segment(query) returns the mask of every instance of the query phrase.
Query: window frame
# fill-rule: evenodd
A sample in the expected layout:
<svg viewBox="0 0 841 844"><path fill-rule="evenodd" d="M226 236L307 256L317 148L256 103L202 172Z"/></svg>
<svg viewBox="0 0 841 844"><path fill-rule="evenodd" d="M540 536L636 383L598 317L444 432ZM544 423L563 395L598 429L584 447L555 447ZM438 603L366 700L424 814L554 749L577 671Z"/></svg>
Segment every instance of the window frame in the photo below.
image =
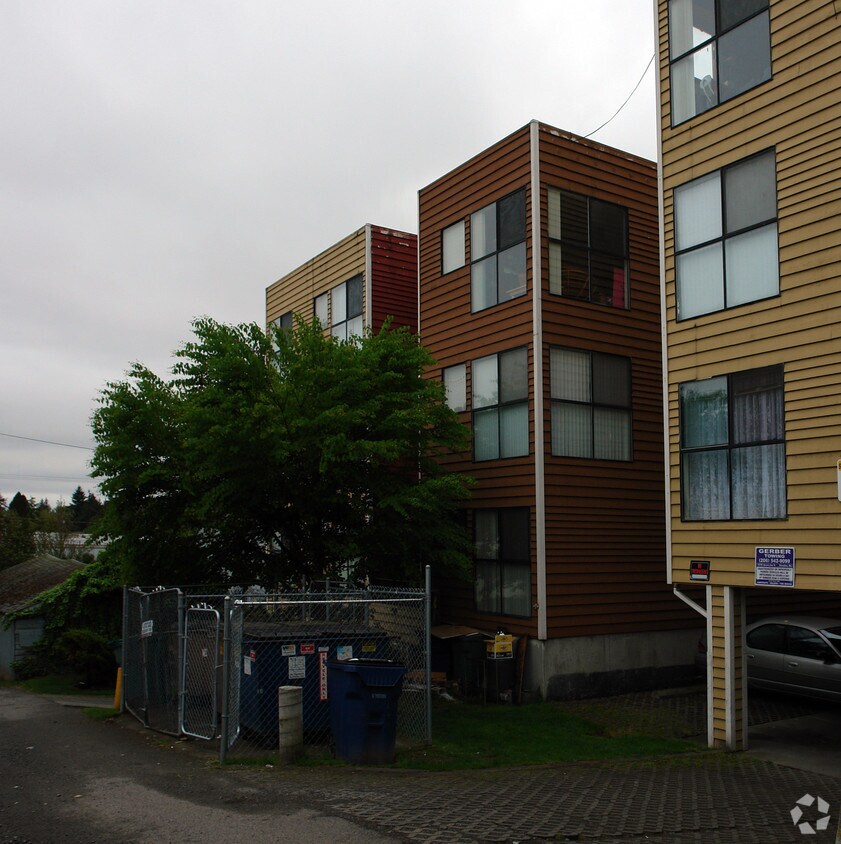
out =
<svg viewBox="0 0 841 844"><path fill-rule="evenodd" d="M783 521L788 518L788 498L785 414L785 367L781 364L774 364L678 384L680 500L680 519L686 523L711 522ZM782 513L777 515L757 515L753 512L743 516L734 516L734 488L738 480L738 466L734 469L733 454L758 448L772 448L781 453L781 465L774 464L770 467L782 473ZM781 405L780 435L747 439L741 439L735 430L735 423L739 416L734 400L743 395L732 388L735 379L745 379L749 376L759 377L763 373L773 373L777 382L768 391L778 392ZM727 516L689 515L688 461L691 455L722 453L725 459L727 490ZM724 408L726 415L726 434L724 441L687 445L687 425L691 423L691 416L686 406L686 388L695 385L709 384L718 379L726 379L726 398ZM714 494L711 488L710 497Z"/></svg>
<svg viewBox="0 0 841 844"><path fill-rule="evenodd" d="M343 342L351 341L354 337L361 336L364 331L364 286L362 273L358 273L345 281L333 287L330 292L331 316L331 335ZM359 285L359 309L351 314L348 302L349 298L348 293L350 284ZM336 311L336 292L344 289L345 303L345 316L343 320L335 321ZM359 318L362 319L360 334L348 334L348 327L350 322Z"/></svg>
<svg viewBox="0 0 841 844"><path fill-rule="evenodd" d="M330 291L328 290L318 295L313 298L313 313L314 319L317 319L322 329L326 329L331 328L330 299ZM324 313L324 320L319 315L319 307L322 302L324 303L323 307Z"/></svg>
<svg viewBox="0 0 841 844"><path fill-rule="evenodd" d="M678 53L673 51L672 33L678 29L673 24L672 10L678 0L669 0L667 9L668 27L669 79L671 96L670 111L670 123L673 128L681 125L724 104L761 85L773 78L773 65L771 53L770 20L770 0L766 0L760 6L735 23L721 27L721 0L711 0L713 7L713 33L707 38L695 43ZM754 24L762 15L767 17L767 76L722 98L722 79L720 57L723 51L718 47L721 41L735 35L741 28ZM697 91L695 91L694 112L678 120L675 116L676 110L675 106L679 98L676 92L678 88L675 79L677 65L705 52L710 51L711 72L698 84L703 85L704 80L711 79L708 88L715 88L714 102L709 92L705 90L709 103L706 108L697 111ZM741 71L749 70L751 66L746 62L737 69ZM693 69L692 78L693 91L697 78Z"/></svg>
<svg viewBox="0 0 841 844"><path fill-rule="evenodd" d="M470 214L470 313L480 313L489 309L525 296L528 292L528 258L527 247L528 199L526 188L523 187L509 193L483 206ZM510 201L522 194L522 236L501 246L502 225L499 210L500 204ZM512 288L507 296L501 297L500 278L500 258L511 253L522 245L522 284ZM493 300L477 308L477 290L479 279L479 266L488 264L493 261L495 286ZM479 242L478 234L480 229L478 222L480 215L489 213L492 208L494 220L493 227L494 247L474 257L474 252Z"/></svg>
<svg viewBox="0 0 841 844"><path fill-rule="evenodd" d="M779 249L779 201L777 189L776 149L771 147L707 173L673 188L673 222L675 286L677 321L681 322L691 319L696 319L780 296ZM728 243L733 250L736 241L747 234L773 228L774 236L774 263L776 270L775 291L757 298L728 303L727 263ZM757 195L768 189L773 188L774 204L774 216L764 217L745 225L728 230L727 187L728 177L741 167L746 166L766 156L772 157L773 185L762 185ZM687 256L700 255L703 250L712 249L720 245L721 295L722 307L685 314L681 313L682 285L680 276L681 260ZM719 200L719 235L693 242L690 246L679 246L679 234L680 216L678 210L680 193L713 177L717 177Z"/></svg>
<svg viewBox="0 0 841 844"><path fill-rule="evenodd" d="M472 511L472 531L474 574L474 605L477 612L520 618L531 618L533 614L531 558L531 542L532 538L531 511L529 507L492 507L490 508L477 508ZM477 512L485 514L494 514L496 525L496 556L479 556L478 526ZM512 518L518 517L524 519L525 535L525 545L523 557L512 557L502 556L506 546L511 547L505 535L507 527L511 526L505 516ZM528 609L527 613L512 612L510 599L506 605L505 590L508 582L515 582L524 575ZM479 567L494 569L492 581L496 586L490 602L485 602L479 592Z"/></svg>
<svg viewBox="0 0 841 844"><path fill-rule="evenodd" d="M441 275L443 276L462 268L466 265L466 225L464 219L460 219L445 227L441 231ZM457 236L457 247L460 243L460 263L447 264L448 249L447 248L447 233L455 233Z"/></svg>
<svg viewBox="0 0 841 844"><path fill-rule="evenodd" d="M551 295L574 301L590 303L619 310L630 310L630 217L628 208L619 203L565 189L552 185L547 185L547 210L548 214L547 239L550 257L549 264L549 291ZM622 254L593 247L591 233L593 228L591 207L594 202L617 209L623 213L624 229L622 234L623 248ZM573 296L563 292L562 278L553 278L553 247L557 247L561 253L561 261L565 249L583 251L587 253L587 297ZM616 260L620 258L624 265L624 300L622 305L601 301L594 297L593 284L593 256ZM587 218L587 243L565 235L565 229L563 225L562 203L565 195L585 202ZM558 213L556 225L554 221L553 202L557 194ZM557 224L559 235L555 236L552 232Z"/></svg>
<svg viewBox="0 0 841 844"><path fill-rule="evenodd" d="M529 370L528 347L524 345L471 360L470 410L471 414L471 429L473 433L473 462L487 462L492 460L513 459L530 456L531 450L531 442L529 426ZM501 411L507 408L512 408L525 406L526 420L526 451L503 455L503 435L500 421ZM502 358L515 355L525 355L525 381L524 385L525 397L518 397L510 399L501 399L502 369ZM476 390L478 385L477 363L496 358L496 402L476 406ZM476 416L489 416L492 411L496 411L496 435L497 439L495 456L485 457L477 457Z"/></svg>
<svg viewBox="0 0 841 844"><path fill-rule="evenodd" d="M467 370L466 363L463 362L442 368L442 381L445 391L445 399L447 406L451 408L454 412L460 413L468 411L467 394ZM462 400L456 404L460 405L455 407L451 400L451 389L448 383L448 373L455 374L457 370L461 370L461 379L460 377L461 391L459 394Z"/></svg>
<svg viewBox="0 0 841 844"><path fill-rule="evenodd" d="M634 462L633 365L632 357L562 346L549 346L550 366L550 452L553 457L572 459L607 461L630 463ZM564 351L588 356L589 380L589 401L555 397L556 385L553 379L552 356L553 351ZM590 455L561 453L557 450L554 435L556 409L564 406L586 407L590 409ZM624 413L627 419L627 458L597 455L597 409ZM596 383L596 368L593 362L600 359L613 362L622 362L626 368L627 378L627 404L623 404L597 400L597 394L603 390Z"/></svg>

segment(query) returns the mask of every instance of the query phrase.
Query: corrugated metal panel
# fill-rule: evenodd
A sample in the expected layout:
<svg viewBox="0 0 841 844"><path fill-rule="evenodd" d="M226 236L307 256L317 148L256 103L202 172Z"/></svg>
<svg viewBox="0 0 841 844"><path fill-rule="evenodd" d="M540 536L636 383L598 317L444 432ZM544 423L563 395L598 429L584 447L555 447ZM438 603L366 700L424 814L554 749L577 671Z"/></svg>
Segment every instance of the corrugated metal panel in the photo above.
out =
<svg viewBox="0 0 841 844"><path fill-rule="evenodd" d="M417 235L371 227L371 256L372 280L371 325L376 332L388 316L392 318L392 326L397 327L408 326L413 332L417 331Z"/></svg>

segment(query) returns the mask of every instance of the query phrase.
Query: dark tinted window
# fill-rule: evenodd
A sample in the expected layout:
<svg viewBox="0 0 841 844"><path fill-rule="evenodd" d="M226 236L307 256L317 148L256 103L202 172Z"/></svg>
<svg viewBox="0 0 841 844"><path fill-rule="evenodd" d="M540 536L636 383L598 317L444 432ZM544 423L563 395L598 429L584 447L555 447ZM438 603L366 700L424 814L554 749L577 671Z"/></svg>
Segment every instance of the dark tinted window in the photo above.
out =
<svg viewBox="0 0 841 844"><path fill-rule="evenodd" d="M832 651L819 635L811 630L795 626L789 627L788 651L790 655L819 660L825 660L833 656Z"/></svg>
<svg viewBox="0 0 841 844"><path fill-rule="evenodd" d="M761 650L783 653L785 652L785 626L777 624L767 624L753 630L747 637L747 643L749 647Z"/></svg>

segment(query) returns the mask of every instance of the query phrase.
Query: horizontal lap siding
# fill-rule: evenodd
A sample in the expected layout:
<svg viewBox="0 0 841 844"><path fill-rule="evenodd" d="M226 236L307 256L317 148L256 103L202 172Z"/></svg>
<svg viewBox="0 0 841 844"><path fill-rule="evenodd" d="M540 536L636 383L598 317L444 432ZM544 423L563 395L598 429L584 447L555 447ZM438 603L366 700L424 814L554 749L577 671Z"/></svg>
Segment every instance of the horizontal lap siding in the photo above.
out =
<svg viewBox="0 0 841 844"><path fill-rule="evenodd" d="M391 316L393 328L405 326L415 332L417 328L417 235L371 227L371 263L372 285L371 322L374 331L379 330L385 320Z"/></svg>
<svg viewBox="0 0 841 844"><path fill-rule="evenodd" d="M292 311L308 321L314 318L313 301L315 297L365 270L365 228L363 227L288 274L266 289L266 316L267 324L283 314Z"/></svg>
<svg viewBox="0 0 841 844"><path fill-rule="evenodd" d="M755 545L793 545L796 549L796 584L799 588L841 590L841 504L837 499L835 462L841 455L841 247L841 32L832 5L818 0L777 0L771 4L772 80L676 128L669 128L668 62L665 0L661 4L660 74L664 93L662 110L667 311L669 322L669 428L674 578L686 582L691 558L711 559L713 581L752 587ZM680 523L680 480L677 391L679 383L771 364L784 364L788 519L779 521ZM673 190L676 186L772 146L776 149L781 293L772 299L679 323L675 322Z"/></svg>
<svg viewBox="0 0 841 844"><path fill-rule="evenodd" d="M471 360L525 345L529 350L529 366L532 360L531 262L529 129L525 127L419 191L420 333L423 344L437 362L429 377L441 378L441 367L466 363L468 406L471 387ZM528 294L475 314L470 311L470 213L521 188L526 188ZM532 593L536 594L534 531L534 447L527 457L473 463L471 453L452 456L444 461L449 468L467 473L476 480L468 507L529 507L532 514ZM520 619L476 613L472 584L452 580L438 581L436 587L441 617L493 631L498 625L515 634L536 634L536 618ZM442 277L441 273L441 230L460 220L465 220L465 266ZM530 391L530 443L534 434L534 398ZM470 413L464 413L461 418L469 425Z"/></svg>
<svg viewBox="0 0 841 844"><path fill-rule="evenodd" d="M545 417L545 459L548 632L550 637L616 633L673 628L698 624L697 617L675 598L666 582L658 238L656 170L654 163L542 127L540 135L542 253ZM634 461L629 463L554 457L551 453L551 403L549 350L553 345L624 356L632 360ZM629 210L630 310L620 310L549 294L547 187L557 187L618 204Z"/></svg>

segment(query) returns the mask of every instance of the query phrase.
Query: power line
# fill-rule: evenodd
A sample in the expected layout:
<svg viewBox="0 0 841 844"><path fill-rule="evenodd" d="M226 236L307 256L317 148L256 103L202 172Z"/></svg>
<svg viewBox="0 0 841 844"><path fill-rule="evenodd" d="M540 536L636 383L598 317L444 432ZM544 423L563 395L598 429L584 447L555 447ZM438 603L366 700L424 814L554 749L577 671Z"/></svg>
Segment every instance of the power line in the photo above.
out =
<svg viewBox="0 0 841 844"><path fill-rule="evenodd" d="M616 112L606 121L597 128L588 134L583 136L584 138L588 138L595 134L615 119L624 108L639 87L652 64L656 55L653 53L646 67L638 81L629 95Z"/></svg>
<svg viewBox="0 0 841 844"><path fill-rule="evenodd" d="M77 445L58 442L12 434L0 432L0 436L1 436L39 443L83 450L94 451L95 449L91 447Z"/></svg>

